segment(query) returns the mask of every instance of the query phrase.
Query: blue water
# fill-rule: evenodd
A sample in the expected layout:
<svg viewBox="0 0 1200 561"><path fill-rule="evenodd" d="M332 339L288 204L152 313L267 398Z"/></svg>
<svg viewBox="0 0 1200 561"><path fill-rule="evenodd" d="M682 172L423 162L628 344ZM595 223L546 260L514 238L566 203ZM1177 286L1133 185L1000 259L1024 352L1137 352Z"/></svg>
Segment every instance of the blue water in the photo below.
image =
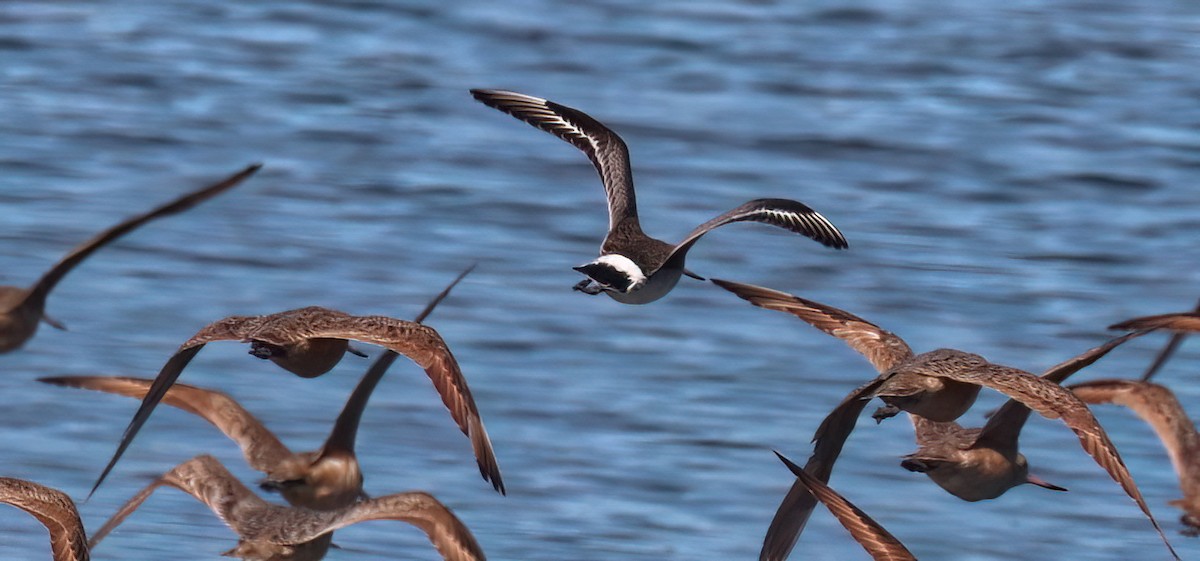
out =
<svg viewBox="0 0 1200 561"><path fill-rule="evenodd" d="M479 268L430 319L456 353L493 439L510 495L500 498L479 478L471 453L418 368L401 361L384 380L366 412L359 443L369 494L427 489L455 509L492 559L751 559L791 477L769 450L805 459L812 430L843 395L875 374L865 359L793 318L752 307L712 285L686 279L666 299L640 308L574 293L575 266L593 258L606 223L599 180L578 150L471 100L468 87L507 87L583 109L621 133L631 148L644 224L652 235L675 241L697 224L752 197L794 197L820 210L845 232L852 249L841 253L760 225L729 226L699 242L688 263L696 273L771 286L844 308L903 335L918 352L947 345L1036 372L1106 339L1105 325L1134 315L1189 309L1200 291L1196 237L1200 152L1200 6L1182 2L811 2L470 1L441 3L315 2L0 3L0 283L28 285L71 247L118 220L259 160L267 164L255 179L187 214L155 222L86 261L51 294L47 310L71 331L42 330L22 351L0 357L0 473L55 485L82 501L137 405L128 399L43 386L33 378L59 374L154 375L179 344L212 319L320 304L356 313L411 317L461 269L478 260ZM1021 441L1035 472L1072 492L1019 487L996 501L966 504L897 465L914 447L907 421L860 424L831 482L927 560L1167 558L1148 522L1059 422L1032 419ZM351 356L326 377L304 381L245 355L245 346L215 343L198 355L182 381L229 391L299 451L317 446L368 362ZM162 407L82 514L92 530L151 478L199 452L216 454L248 482L254 479L234 446L207 424ZM163 489L97 550L96 559L183 560L215 558L235 539L203 506L178 492ZM1179 535L1176 477L1152 432L1125 410L1098 410L1152 508L1185 559L1200 556L1200 542ZM372 522L338 532L334 560L438 557L419 532L400 523ZM797 548L796 559L866 559L829 513L819 510ZM31 518L0 509L0 559L48 559L45 534ZM1118 350L1079 379L1138 375L1165 338L1157 335ZM1192 381L1200 351L1193 342L1161 376L1190 406L1200 395ZM986 391L979 411L1000 400Z"/></svg>

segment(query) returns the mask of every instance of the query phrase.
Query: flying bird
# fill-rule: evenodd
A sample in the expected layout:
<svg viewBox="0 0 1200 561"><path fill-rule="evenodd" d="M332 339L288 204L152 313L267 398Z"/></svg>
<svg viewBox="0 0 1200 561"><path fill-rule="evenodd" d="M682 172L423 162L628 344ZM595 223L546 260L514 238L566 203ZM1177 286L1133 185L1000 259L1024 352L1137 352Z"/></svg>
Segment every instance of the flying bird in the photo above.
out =
<svg viewBox="0 0 1200 561"><path fill-rule="evenodd" d="M32 287L0 286L0 354L20 349L35 334L41 321L61 330L67 329L62 324L44 313L47 296L64 276L97 250L140 226L157 218L182 212L239 184L259 169L262 164L255 164L219 182L187 194L153 210L131 218L104 231L72 250L49 270Z"/></svg>
<svg viewBox="0 0 1200 561"><path fill-rule="evenodd" d="M25 480L7 477L0 477L0 503L12 505L37 518L49 530L51 547L54 561L89 561L89 549L85 532L75 504L67 495L55 489Z"/></svg>
<svg viewBox="0 0 1200 561"><path fill-rule="evenodd" d="M254 561L316 561L323 558L331 543L331 532L349 525L369 520L398 520L414 525L421 529L446 561L482 561L486 557L466 526L446 507L434 497L424 492L409 492L362 500L340 509L324 511L268 504L238 481L218 460L208 455L201 455L182 463L142 490L119 509L91 539L90 546L94 548L145 501L159 486L175 487L207 505L219 518L239 536L238 546L222 555Z"/></svg>
<svg viewBox="0 0 1200 561"><path fill-rule="evenodd" d="M1200 439L1195 426L1171 390L1163 386L1151 382L1127 380L1095 380L1067 387L1081 400L1090 404L1114 404L1126 406L1153 428L1167 452L1178 476L1183 498L1171 501L1172 505L1184 510L1180 521L1189 527L1188 535L1200 535Z"/></svg>
<svg viewBox="0 0 1200 561"><path fill-rule="evenodd" d="M906 343L896 335L843 310L763 287L713 279L715 283L757 306L792 314L821 330L842 340L869 360L880 375L851 392L823 421L814 435L815 449L804 469L824 482L829 480L833 466L860 413L872 398L881 397L889 407L875 415L877 420L896 414L899 410L940 422L952 421L972 404L981 386L985 386L1001 392L1049 419L1060 418L1077 435L1083 448L1120 485L1149 519L1172 554L1177 556L1146 504L1116 448L1085 404L1059 385L1018 369L992 363L980 356L952 349L940 349L915 355ZM809 492L794 485L781 504L769 528L760 557L764 560L783 560L790 553L815 504Z"/></svg>
<svg viewBox="0 0 1200 561"><path fill-rule="evenodd" d="M1028 472L1028 459L1019 452L1018 441L1021 431L1031 412L1020 400L1010 399L993 414L983 428L963 428L955 422L936 422L911 414L919 450L905 457L901 465L908 470L923 473L948 492L966 501L976 501L996 498L1015 486L1028 483L1053 490L1066 491ZM1041 379L1058 384L1073 374L1097 361L1118 346L1133 338L1143 335L1147 331L1138 331L1117 337L1057 365L1042 374Z"/></svg>
<svg viewBox="0 0 1200 561"><path fill-rule="evenodd" d="M210 341L235 340L252 344L251 354L272 360L289 371L308 377L320 375L332 368L346 351L350 339L377 345L410 358L425 370L460 429L471 440L481 474L497 491L504 493L503 483L491 443L460 367L444 341L436 330L418 323L381 316L354 316L328 308L310 307L264 316L234 316L220 320L204 328L181 347L159 372L126 430L114 455L93 487L92 492L100 485L190 360Z"/></svg>
<svg viewBox="0 0 1200 561"><path fill-rule="evenodd" d="M683 274L704 280L685 268L685 256L695 242L711 230L730 223L748 221L776 226L808 237L830 248L844 249L849 246L840 231L825 217L802 203L786 199L758 199L749 201L698 226L678 244L671 244L649 236L642 231L637 210L628 150L623 140L614 132L581 111L539 98L504 90L472 89L471 94L479 101L556 136L583 151L597 168L606 193L609 213L609 228L597 259L574 269L588 277L573 288L591 295L605 293L617 301L628 304L646 304L667 295Z"/></svg>
<svg viewBox="0 0 1200 561"><path fill-rule="evenodd" d="M352 392L321 449L295 454L253 415L227 394L184 384L175 384L166 391L162 402L201 417L216 427L239 445L248 464L267 476L261 483L262 489L280 492L289 504L319 510L329 510L345 507L363 497L363 477L355 452L356 436L362 414L375 387L398 355L389 350L377 359ZM39 381L55 385L88 389L143 399L153 384L153 380L127 377L64 376L40 378ZM461 279L472 270L473 266L457 276L414 320L415 324L423 322Z"/></svg>

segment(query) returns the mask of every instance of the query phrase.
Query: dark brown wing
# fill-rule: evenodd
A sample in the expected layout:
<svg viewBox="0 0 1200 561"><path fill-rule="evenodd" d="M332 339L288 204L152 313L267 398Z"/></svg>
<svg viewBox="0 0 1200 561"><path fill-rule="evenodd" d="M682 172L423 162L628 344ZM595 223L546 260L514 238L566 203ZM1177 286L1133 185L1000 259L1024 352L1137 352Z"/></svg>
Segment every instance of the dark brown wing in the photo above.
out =
<svg viewBox="0 0 1200 561"><path fill-rule="evenodd" d="M782 228L792 232L806 236L823 245L837 249L846 249L848 244L841 232L826 218L803 203L787 199L755 199L747 202L700 225L687 235L673 250L666 263L683 259L690 248L705 234L714 229L727 224L746 221L766 224ZM646 274L654 274L651 270Z"/></svg>
<svg viewBox="0 0 1200 561"><path fill-rule="evenodd" d="M423 368L433 383L458 426L470 438L483 477L492 483L497 491L504 493L504 487L493 449L468 386L457 362L444 341L436 330L421 324L382 316L350 316L339 322L325 322L324 329L313 332L310 337L351 339L381 346L405 356Z"/></svg>
<svg viewBox="0 0 1200 561"><path fill-rule="evenodd" d="M544 99L509 91L482 89L472 89L471 93L475 99L488 106L497 109L570 143L585 153L595 166L602 180L608 201L610 233L619 223L631 220L636 224L637 212L628 150L622 139L614 132L583 112Z"/></svg>
<svg viewBox="0 0 1200 561"><path fill-rule="evenodd" d="M1020 433L1030 414L1030 409L1018 400L1011 399L1006 402L991 416L979 435L976 445L989 447L1001 450L1016 450ZM1042 379L1059 384L1078 371L1094 363L1121 344L1150 332L1146 330L1139 330L1111 339L1100 345L1050 368L1041 375Z"/></svg>
<svg viewBox="0 0 1200 561"><path fill-rule="evenodd" d="M161 480L155 480L132 497L117 510L98 530L94 532L88 543L90 548L96 548L99 544L104 539L130 515L145 502L156 489L164 484Z"/></svg>
<svg viewBox="0 0 1200 561"><path fill-rule="evenodd" d="M157 405L162 399L186 366L203 347L203 343L184 348L171 357L162 368L144 397L141 404L124 432L116 450L89 493L89 498L103 482L141 429Z"/></svg>
<svg viewBox="0 0 1200 561"><path fill-rule="evenodd" d="M1148 508L1137 486L1114 445L1086 405L1070 392L1059 385L1021 370L989 363L986 367L938 373L943 377L987 387L1003 393L1050 419L1061 418L1076 434L1083 448L1127 493L1150 520L1169 550L1178 559L1177 555Z"/></svg>
<svg viewBox="0 0 1200 561"><path fill-rule="evenodd" d="M54 561L89 561L89 549L85 532L75 505L69 496L55 489L32 482L14 478L0 477L0 502L14 506L33 516L48 529Z"/></svg>
<svg viewBox="0 0 1200 561"><path fill-rule="evenodd" d="M261 164L255 164L219 182L188 194L146 213L129 219L99 234L74 249L42 276L36 284L31 288L23 305L36 306L39 310L43 308L47 295L68 272L99 248L144 224L154 219L184 211L237 185L261 168Z"/></svg>
<svg viewBox="0 0 1200 561"><path fill-rule="evenodd" d="M868 515L825 484L777 452L774 452L797 477L797 481L822 502L865 550L877 561L915 561L916 557L896 538Z"/></svg>
<svg viewBox="0 0 1200 561"><path fill-rule="evenodd" d="M293 454L282 442L253 415L227 394L184 384L175 384L165 394L162 402L201 417L220 430L240 447L249 465L255 470L268 473ZM142 399L152 386L153 380L124 377L66 376L39 378L39 381L55 385L87 389Z"/></svg>
<svg viewBox="0 0 1200 561"><path fill-rule="evenodd" d="M844 341L853 349L866 357L880 373L888 371L898 364L914 356L907 344L898 336L854 315L839 309L768 288L712 278L712 282L759 307L792 314L820 330Z"/></svg>
<svg viewBox="0 0 1200 561"><path fill-rule="evenodd" d="M1067 387L1084 402L1090 404L1109 403L1126 406L1153 428L1164 446L1180 479L1180 483L1186 494L1189 489L1200 490L1200 439L1195 426L1175 396L1168 388L1154 383L1129 380L1096 380Z"/></svg>
<svg viewBox="0 0 1200 561"><path fill-rule="evenodd" d="M824 419L814 435L814 452L803 468L821 482L829 482L834 465L849 435L853 431L859 415L884 381L882 377L871 381L853 391ZM797 479L786 494L768 528L760 554L760 561L782 561L788 557L816 506L817 498Z"/></svg>

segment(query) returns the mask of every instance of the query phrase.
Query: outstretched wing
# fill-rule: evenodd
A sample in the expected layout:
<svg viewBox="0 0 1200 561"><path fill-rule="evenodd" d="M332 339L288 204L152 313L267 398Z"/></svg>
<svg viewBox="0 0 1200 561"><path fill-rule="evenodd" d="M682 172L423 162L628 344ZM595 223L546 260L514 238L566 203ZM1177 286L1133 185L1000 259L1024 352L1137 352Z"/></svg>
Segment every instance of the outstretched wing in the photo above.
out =
<svg viewBox="0 0 1200 561"><path fill-rule="evenodd" d="M188 194L148 212L129 219L99 234L74 249L42 276L30 290L23 305L35 306L39 309L43 308L47 295L68 272L98 249L110 242L148 222L160 217L182 212L237 185L257 171L262 164L255 164L219 182Z"/></svg>
<svg viewBox="0 0 1200 561"><path fill-rule="evenodd" d="M306 512L306 509L298 509L269 504L256 495L238 480L215 457L205 454L193 458L178 465L149 487L147 491L158 485L169 485L189 494L206 505L228 526L241 536L252 537L261 530L261 522L276 517L282 512L295 511Z"/></svg>
<svg viewBox="0 0 1200 561"><path fill-rule="evenodd" d="M1176 332L1171 338L1144 373L1141 379L1146 381L1153 377L1158 371L1167 361L1182 342L1188 335L1183 332ZM1200 313L1200 302L1198 302L1196 307L1192 313ZM1129 320L1133 322L1138 320Z"/></svg>
<svg viewBox="0 0 1200 561"><path fill-rule="evenodd" d="M912 357L913 353L907 344L898 336L854 315L839 309L768 288L718 279L710 279L714 283L759 307L792 314L820 330L844 341L853 349L866 357L880 373L886 372L898 364Z"/></svg>
<svg viewBox="0 0 1200 561"><path fill-rule="evenodd" d="M771 199L767 198L749 201L702 224L689 233L673 250L666 262L683 259L691 246L705 234L718 227L735 222L757 222L779 227L810 238L828 247L843 249L848 248L848 243L840 231L824 216L802 203L787 199Z"/></svg>
<svg viewBox="0 0 1200 561"><path fill-rule="evenodd" d="M1193 332L1200 331L1200 312L1185 312L1181 313L1163 314L1135 318L1111 325L1108 329L1125 330L1150 329L1166 329L1183 332Z"/></svg>
<svg viewBox="0 0 1200 561"><path fill-rule="evenodd" d="M347 316L338 320L332 319L313 332L310 337L351 339L381 346L405 356L423 368L433 383L458 426L470 438L483 477L492 483L497 491L504 493L504 487L493 449L466 381L457 362L442 338L434 329L417 323L381 316Z"/></svg>
<svg viewBox="0 0 1200 561"><path fill-rule="evenodd" d="M8 504L21 509L34 517L46 527L49 533L51 546L55 561L89 561L89 547L82 523L75 505L69 496L55 489L34 482L8 477L0 477L0 503Z"/></svg>
<svg viewBox="0 0 1200 561"><path fill-rule="evenodd" d="M1076 434L1083 448L1127 493L1150 520L1169 550L1178 559L1177 555L1151 513L1132 477L1111 440L1086 405L1070 392L1059 385L1021 370L990 363L980 368L940 371L937 375L958 381L985 386L1005 394L1047 418L1061 418Z"/></svg>
<svg viewBox="0 0 1200 561"><path fill-rule="evenodd" d="M383 353L369 369L352 392L339 415L329 436L321 449L322 455L340 452L347 452L353 456L355 448L356 437L362 414L377 384L399 355L395 351L388 350ZM414 320L414 323L420 323L430 315L460 281L476 267L474 263L459 275L427 304Z"/></svg>
<svg viewBox="0 0 1200 561"><path fill-rule="evenodd" d="M916 561L916 557L896 538L869 516L819 479L813 476L777 452L774 452L797 477L797 481L822 502L868 553L877 561Z"/></svg>
<svg viewBox="0 0 1200 561"><path fill-rule="evenodd" d="M884 381L881 376L854 390L824 419L814 435L814 452L803 469L822 482L829 482L833 467L849 435L855 427L859 415ZM760 561L783 561L788 557L816 506L817 499L801 481L797 480L786 494L768 528L760 554Z"/></svg>
<svg viewBox="0 0 1200 561"><path fill-rule="evenodd" d="M471 89L471 93L475 99L490 107L497 109L570 143L585 153L595 166L603 182L608 202L610 231L625 219L637 219L637 213L628 150L622 139L614 132L583 112L544 99L509 91L484 89Z"/></svg>
<svg viewBox="0 0 1200 561"><path fill-rule="evenodd" d="M286 541L275 538L267 538L280 543L294 543L308 541L326 533L360 522L374 520L399 520L415 525L424 532L446 561L482 561L486 558L481 548L469 530L450 510L434 497L424 492L406 492L362 501L338 511L302 511L305 518L293 517L286 532Z"/></svg>
<svg viewBox="0 0 1200 561"><path fill-rule="evenodd" d="M150 415L192 359L208 342L222 340L241 340L270 316L231 316L207 325L181 346L162 368L145 394L141 404L126 429L114 454L89 492L89 498L102 483L145 423Z"/></svg>
<svg viewBox="0 0 1200 561"><path fill-rule="evenodd" d="M89 492L89 498L104 481L138 433L160 401L161 401L187 365L205 345L201 343L193 346L186 346L170 358L160 371L144 396L141 404L125 430L114 454Z"/></svg>
<svg viewBox="0 0 1200 561"><path fill-rule="evenodd" d="M254 470L269 473L285 459L294 454L258 419L227 394L184 384L175 384L167 390L161 402L201 417L220 430L241 448L247 462ZM153 380L125 377L72 376L38 378L39 381L55 385L87 389L142 399L153 385Z"/></svg>
<svg viewBox="0 0 1200 561"><path fill-rule="evenodd" d="M1128 407L1153 428L1164 446L1181 481L1181 488L1194 489L1200 486L1200 438L1194 425L1174 394L1167 388L1154 383L1129 380L1095 380L1067 387L1082 401L1089 404L1111 403Z"/></svg>
<svg viewBox="0 0 1200 561"><path fill-rule="evenodd" d="M1016 448L1020 433L1030 414L1030 409L1018 400L1010 399L1001 406L988 420L975 442L976 446L986 446L1004 450ZM1144 329L1113 338L1100 345L1050 368L1042 374L1042 378L1053 383L1060 384L1073 374L1097 361L1121 344L1150 332Z"/></svg>

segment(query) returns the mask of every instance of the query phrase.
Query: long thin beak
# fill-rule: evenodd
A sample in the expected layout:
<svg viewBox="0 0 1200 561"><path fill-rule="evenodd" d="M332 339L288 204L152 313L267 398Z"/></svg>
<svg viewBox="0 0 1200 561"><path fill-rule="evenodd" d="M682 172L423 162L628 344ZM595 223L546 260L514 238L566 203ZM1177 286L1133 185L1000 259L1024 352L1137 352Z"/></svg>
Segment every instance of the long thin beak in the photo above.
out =
<svg viewBox="0 0 1200 561"><path fill-rule="evenodd" d="M1068 491L1068 489L1052 484L1034 475L1030 474L1027 478L1026 482L1037 486L1056 491Z"/></svg>

